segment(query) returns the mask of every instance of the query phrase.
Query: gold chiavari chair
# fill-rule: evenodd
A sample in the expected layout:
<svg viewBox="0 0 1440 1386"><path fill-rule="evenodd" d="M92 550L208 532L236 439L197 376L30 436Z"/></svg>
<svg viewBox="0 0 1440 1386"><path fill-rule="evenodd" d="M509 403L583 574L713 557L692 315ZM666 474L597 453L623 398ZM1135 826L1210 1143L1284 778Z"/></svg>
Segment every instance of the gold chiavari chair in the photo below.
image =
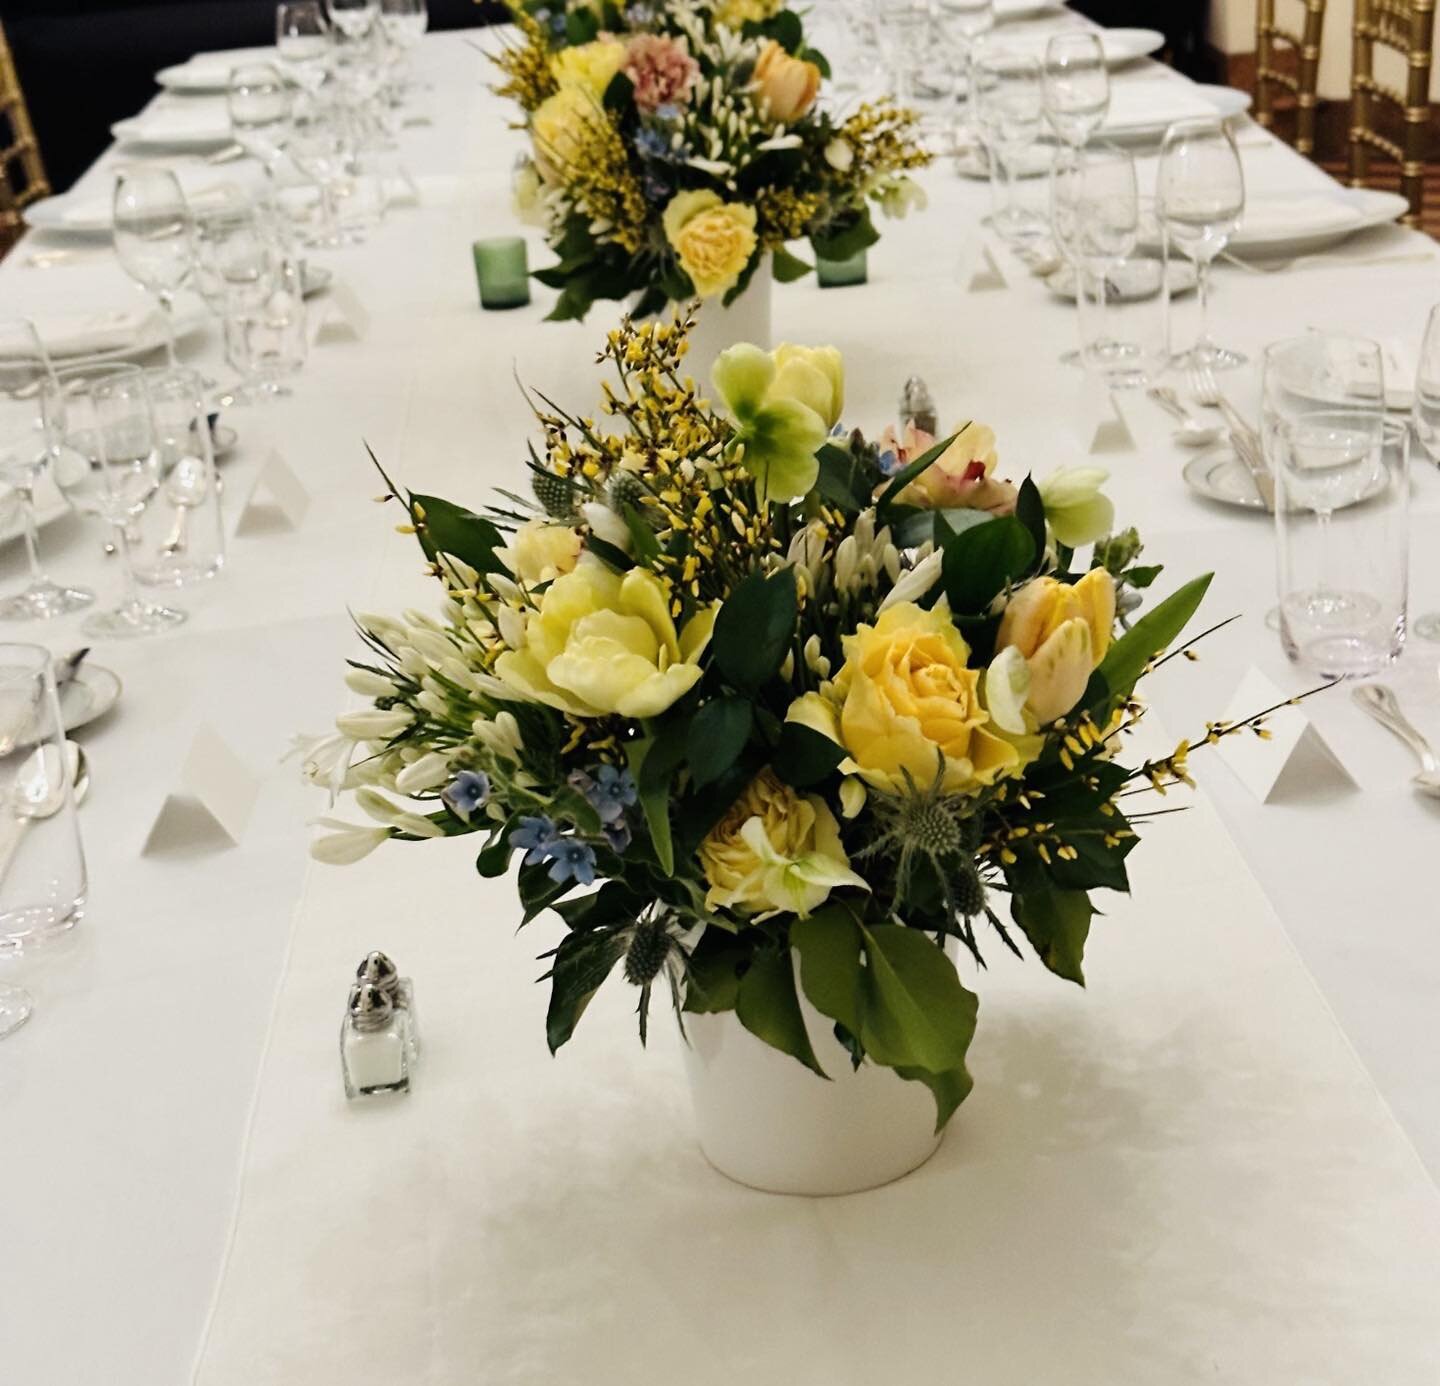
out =
<svg viewBox="0 0 1440 1386"><path fill-rule="evenodd" d="M1263 126L1272 128L1276 111L1275 100L1277 93L1283 92L1294 98L1296 118L1295 149L1310 157L1314 152L1319 61L1326 0L1303 0L1303 18L1300 32L1287 28L1277 20L1277 0L1259 0L1257 14L1256 120Z"/></svg>
<svg viewBox="0 0 1440 1386"><path fill-rule="evenodd" d="M1400 189L1411 205L1403 223L1419 227L1421 220L1430 114L1429 94L1434 24L1435 0L1357 0L1354 19L1349 144L1350 183L1364 187L1371 172L1371 154L1378 151L1400 167ZM1375 76L1375 55L1377 46L1397 52L1405 67L1406 77L1404 93L1386 85ZM1379 133L1378 118L1387 108L1400 112L1401 137L1398 141Z"/></svg>
<svg viewBox="0 0 1440 1386"><path fill-rule="evenodd" d="M50 188L4 28L0 23L0 257L6 252L23 231L22 209L31 202L48 195Z"/></svg>

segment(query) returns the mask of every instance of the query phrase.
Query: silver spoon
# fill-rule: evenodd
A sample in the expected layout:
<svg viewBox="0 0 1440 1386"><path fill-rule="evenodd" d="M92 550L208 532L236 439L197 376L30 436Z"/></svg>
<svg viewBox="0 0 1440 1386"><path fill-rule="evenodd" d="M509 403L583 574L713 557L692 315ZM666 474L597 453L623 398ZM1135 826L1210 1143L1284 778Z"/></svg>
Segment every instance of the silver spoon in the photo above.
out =
<svg viewBox="0 0 1440 1386"><path fill-rule="evenodd" d="M1175 391L1169 387L1157 386L1147 390L1148 396L1181 425L1173 434L1175 440L1183 446L1197 448L1209 446L1219 441L1223 431L1217 426L1207 425L1184 407Z"/></svg>
<svg viewBox="0 0 1440 1386"><path fill-rule="evenodd" d="M66 779L70 783L76 805L83 801L89 786L88 763L83 751L77 743L67 740L64 744L65 769L62 777L59 763L60 753L54 745L48 743L36 748L27 759L0 803L0 807L8 809L12 819L0 851L0 880L4 880L30 822L49 818L61 809L65 801Z"/></svg>
<svg viewBox="0 0 1440 1386"><path fill-rule="evenodd" d="M1375 720L1403 742L1416 756L1422 767L1421 771L1412 777L1412 787L1423 793L1440 799L1440 761L1426 739L1404 714L1393 691L1384 684L1366 684L1352 690L1352 699Z"/></svg>
<svg viewBox="0 0 1440 1386"><path fill-rule="evenodd" d="M208 481L203 459L188 456L180 459L170 473L165 482L165 496L176 512L171 531L159 549L162 557L171 557L184 551L188 540L188 523L190 511L204 502L208 493Z"/></svg>

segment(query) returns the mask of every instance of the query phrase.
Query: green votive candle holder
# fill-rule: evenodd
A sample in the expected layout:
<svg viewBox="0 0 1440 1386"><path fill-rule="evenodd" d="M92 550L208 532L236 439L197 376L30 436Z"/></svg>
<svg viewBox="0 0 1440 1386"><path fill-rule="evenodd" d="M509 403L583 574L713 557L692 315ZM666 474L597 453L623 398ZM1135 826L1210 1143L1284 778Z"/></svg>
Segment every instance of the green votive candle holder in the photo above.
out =
<svg viewBox="0 0 1440 1386"><path fill-rule="evenodd" d="M476 241L472 248L482 307L486 309L508 309L527 305L530 301L530 293L526 242L519 236Z"/></svg>
<svg viewBox="0 0 1440 1386"><path fill-rule="evenodd" d="M863 249L851 257L841 260L832 260L817 255L816 264L817 280L821 288L852 286L866 283L868 278L867 251Z"/></svg>

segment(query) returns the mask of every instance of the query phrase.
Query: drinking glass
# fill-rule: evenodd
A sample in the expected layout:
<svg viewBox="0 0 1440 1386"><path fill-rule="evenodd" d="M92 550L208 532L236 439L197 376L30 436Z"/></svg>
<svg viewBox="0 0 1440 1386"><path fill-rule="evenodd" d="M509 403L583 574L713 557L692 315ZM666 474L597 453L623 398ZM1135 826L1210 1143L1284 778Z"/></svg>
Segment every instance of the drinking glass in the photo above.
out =
<svg viewBox="0 0 1440 1386"><path fill-rule="evenodd" d="M379 0L325 0L325 8L331 24L347 38L358 39L369 33L379 15Z"/></svg>
<svg viewBox="0 0 1440 1386"><path fill-rule="evenodd" d="M1430 310L1423 336L1417 369L1411 417L1411 427L1414 440L1432 463L1440 464L1440 304ZM1426 641L1440 641L1440 612L1430 612L1419 617L1409 628Z"/></svg>
<svg viewBox="0 0 1440 1386"><path fill-rule="evenodd" d="M1078 151L1074 234L1078 260L1087 272L1082 279L1093 286L1097 316L1097 333L1083 344L1087 362L1106 376L1111 385L1124 387L1145 384L1141 347L1134 343L1119 341L1105 334L1108 275L1132 254L1137 244L1139 227L1139 201L1135 162L1129 151L1111 145ZM1079 282L1076 292L1085 293L1085 282Z"/></svg>
<svg viewBox="0 0 1440 1386"><path fill-rule="evenodd" d="M928 0L879 0L879 17L878 34L891 74L893 97L901 105L913 103L916 98L916 75L925 65L931 36L932 16Z"/></svg>
<svg viewBox="0 0 1440 1386"><path fill-rule="evenodd" d="M406 53L413 51L420 44L428 25L428 13L427 0L380 0L379 15L382 30L387 40L397 48Z"/></svg>
<svg viewBox="0 0 1440 1386"><path fill-rule="evenodd" d="M138 284L157 298L165 316L167 357L172 368L178 365L175 349L174 296L192 271L191 213L175 173L163 167L129 165L117 171L113 202L114 245L122 268Z"/></svg>
<svg viewBox="0 0 1440 1386"><path fill-rule="evenodd" d="M0 480L13 489L25 539L30 581L24 592L0 601L0 620L46 619L85 607L94 601L94 594L86 589L55 583L44 574L39 556L34 489L43 474L48 455L42 413L32 399L53 376L52 368L32 322L20 319L0 320L0 423Z"/></svg>
<svg viewBox="0 0 1440 1386"><path fill-rule="evenodd" d="M261 296L238 311L235 320L237 335L237 358L246 376L260 381L263 389L273 396L291 393L284 381L302 368L307 355L308 339L300 266L295 260L283 259L277 262Z"/></svg>
<svg viewBox="0 0 1440 1386"><path fill-rule="evenodd" d="M1075 148L1083 147L1099 129L1108 113L1110 98L1109 75L1099 34L1086 30L1055 34L1047 43L1042 78L1045 117L1059 140Z"/></svg>
<svg viewBox="0 0 1440 1386"><path fill-rule="evenodd" d="M941 0L940 6L941 22L949 32L959 36L967 48L983 35L991 31L996 23L994 0Z"/></svg>
<svg viewBox="0 0 1440 1386"><path fill-rule="evenodd" d="M1382 352L1377 343L1357 338L1313 333L1269 346L1264 355L1261 428L1265 457L1275 479L1281 640L1289 657L1328 677L1372 675L1399 656L1405 634L1407 590L1408 492L1404 435L1386 447Z"/></svg>
<svg viewBox="0 0 1440 1386"><path fill-rule="evenodd" d="M341 115L332 109L319 108L298 114L286 151L301 173L317 186L320 199L320 221L306 238L307 244L318 247L336 247L348 243L337 222L335 199L337 187L347 177L353 153L353 147L349 132Z"/></svg>
<svg viewBox="0 0 1440 1386"><path fill-rule="evenodd" d="M1004 239L1015 241L1027 239L1044 231L1039 218L1019 205L1017 182L1017 161L1038 140L1043 116L1043 96L1040 60L1032 55L995 46L993 39L976 42L970 61L971 97L977 129L990 155L992 186L997 192L997 209L989 222Z"/></svg>
<svg viewBox="0 0 1440 1386"><path fill-rule="evenodd" d="M227 108L234 138L242 148L256 150L264 163L270 163L284 147L293 104L293 90L276 67L267 63L253 63L234 67L230 73L227 92Z"/></svg>
<svg viewBox="0 0 1440 1386"><path fill-rule="evenodd" d="M1245 355L1217 344L1210 336L1208 314L1210 265L1232 236L1245 207L1245 186L1240 156L1230 131L1219 118L1179 122L1169 127L1162 142L1157 189L1157 211L1167 235L1196 264L1200 327L1197 342L1180 358L1185 365L1224 369L1244 364Z"/></svg>
<svg viewBox="0 0 1440 1386"><path fill-rule="evenodd" d="M161 463L152 408L143 371L134 366L107 366L58 371L49 414L52 433L53 474L62 492L77 512L97 515L114 528L116 546L123 559L125 590L117 608L88 617L82 629L93 638L133 637L168 629L186 620L184 612L153 603L141 596L136 582L135 527L161 484Z"/></svg>
<svg viewBox="0 0 1440 1386"><path fill-rule="evenodd" d="M321 0L285 0L276 7L276 55L283 69L306 91L314 92L324 80L325 66L331 51L332 33Z"/></svg>
<svg viewBox="0 0 1440 1386"><path fill-rule="evenodd" d="M137 580L149 586L183 586L216 576L224 562L223 527L206 390L202 378L194 371L147 371L146 385L152 409L160 474L159 498L163 503L148 507L143 518L152 522L148 533L142 527L139 537L146 556L136 567Z"/></svg>
<svg viewBox="0 0 1440 1386"><path fill-rule="evenodd" d="M79 766L77 750L66 743L51 659L44 647L27 644L0 644L0 953L18 953L72 927L80 918L88 886L74 800L74 782ZM17 1006L13 988L0 988L0 1036L17 1026L28 1014L28 1005Z"/></svg>

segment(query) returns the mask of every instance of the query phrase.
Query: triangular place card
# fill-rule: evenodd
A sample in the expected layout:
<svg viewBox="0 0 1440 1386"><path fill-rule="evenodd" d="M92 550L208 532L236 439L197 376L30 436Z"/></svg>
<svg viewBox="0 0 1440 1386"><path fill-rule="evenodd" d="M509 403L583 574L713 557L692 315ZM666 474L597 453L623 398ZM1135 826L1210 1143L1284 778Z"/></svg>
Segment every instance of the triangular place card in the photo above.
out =
<svg viewBox="0 0 1440 1386"><path fill-rule="evenodd" d="M196 732L180 768L174 788L167 794L142 846L142 855L203 852L238 844L246 831L260 793L260 781L214 729L204 724Z"/></svg>
<svg viewBox="0 0 1440 1386"><path fill-rule="evenodd" d="M1136 445L1119 399L1107 385L1087 371L1081 379L1075 414L1077 443L1087 454L1097 455L1133 452Z"/></svg>
<svg viewBox="0 0 1440 1386"><path fill-rule="evenodd" d="M994 252L985 238L977 233L969 236L963 245L956 277L959 283L969 292L982 292L1005 289L1010 286L999 258Z"/></svg>
<svg viewBox="0 0 1440 1386"><path fill-rule="evenodd" d="M370 315L352 288L343 280L337 277L331 283L325 293L321 295L313 332L313 339L316 344L359 341L367 334Z"/></svg>
<svg viewBox="0 0 1440 1386"><path fill-rule="evenodd" d="M272 449L257 475L241 512L235 531L237 535L253 534L298 528L307 513L310 503L310 493L277 449Z"/></svg>
<svg viewBox="0 0 1440 1386"><path fill-rule="evenodd" d="M1215 748L1221 758L1260 802L1313 796L1316 792L1356 786L1352 776L1300 706L1284 706L1264 718L1265 738L1246 730L1221 738ZM1224 715L1227 723L1239 722L1283 702L1288 696L1261 670L1252 666L1243 678Z"/></svg>

